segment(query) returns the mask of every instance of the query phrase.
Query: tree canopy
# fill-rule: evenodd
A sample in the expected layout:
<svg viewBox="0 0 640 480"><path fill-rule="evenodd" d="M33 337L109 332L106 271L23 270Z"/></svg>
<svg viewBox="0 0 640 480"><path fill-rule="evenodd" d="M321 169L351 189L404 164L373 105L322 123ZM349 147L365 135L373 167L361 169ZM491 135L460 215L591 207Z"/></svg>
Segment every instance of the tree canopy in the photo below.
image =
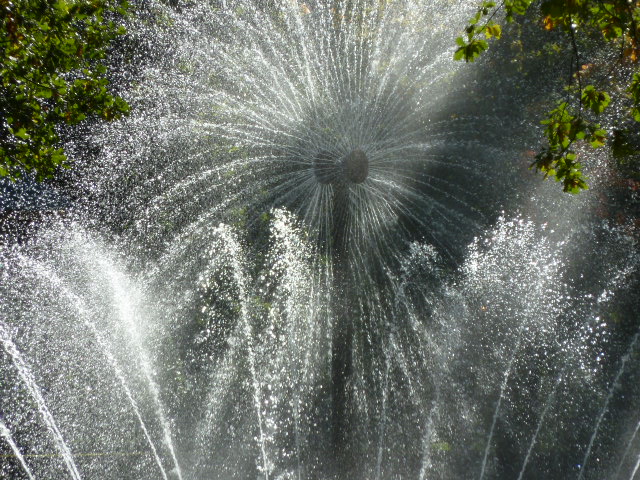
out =
<svg viewBox="0 0 640 480"><path fill-rule="evenodd" d="M58 167L68 167L68 160L61 145L60 128L66 125L76 125L91 118L98 118L109 121L128 113L130 107L122 98L110 92L105 59L110 42L126 30L114 20L125 14L128 7L126 0L0 0L1 31L0 36L1 59L0 64L0 110L2 118L0 125L0 177L6 176L15 179L27 172L33 173L38 180L51 177Z"/></svg>
<svg viewBox="0 0 640 480"><path fill-rule="evenodd" d="M582 166L578 161L577 145L585 141L595 149L609 143L615 156L625 161L632 157L631 176L638 176L638 149L628 138L637 134L640 120L640 0L504 0L499 3L487 0L480 4L476 14L468 23L463 36L458 37L454 59L473 63L489 46L489 41L502 37L503 29L497 19L503 17L505 22L510 23L519 15L531 14L545 31L559 30L567 36L571 59L572 76L565 86L565 98L558 101L541 122L545 127L546 144L536 156L532 167L562 183L564 192L576 193L588 187L583 175ZM616 59L607 66L610 74L602 76L596 81L591 80L590 75L593 65L586 60L583 46L592 40L604 42L607 47L616 51ZM615 108L617 127L611 131L601 127L599 120L603 114ZM616 79L613 83L609 80L615 72Z"/></svg>

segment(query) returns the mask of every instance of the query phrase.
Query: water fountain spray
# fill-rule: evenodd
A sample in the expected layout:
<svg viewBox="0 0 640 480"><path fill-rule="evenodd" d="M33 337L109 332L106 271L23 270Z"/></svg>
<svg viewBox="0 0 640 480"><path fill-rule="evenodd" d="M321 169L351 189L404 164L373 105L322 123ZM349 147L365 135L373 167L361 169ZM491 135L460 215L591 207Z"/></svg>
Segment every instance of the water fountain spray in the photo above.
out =
<svg viewBox="0 0 640 480"><path fill-rule="evenodd" d="M131 116L67 145L77 163L67 220L46 219L26 240L0 237L0 478L168 479L361 480L400 478L628 478L638 471L638 411L640 404L637 355L639 258L634 223L605 212L615 204L605 180L595 175L591 192L568 199L551 186L530 183L521 162L536 130L524 116L542 106L534 87L494 50L472 69L453 61L454 39L475 13L475 2L444 0L298 2L292 0L204 2L142 1L143 16L128 18L131 47L122 52L121 65L138 64L138 74L123 73L122 92L133 107ZM512 93L526 107L514 111Z"/></svg>

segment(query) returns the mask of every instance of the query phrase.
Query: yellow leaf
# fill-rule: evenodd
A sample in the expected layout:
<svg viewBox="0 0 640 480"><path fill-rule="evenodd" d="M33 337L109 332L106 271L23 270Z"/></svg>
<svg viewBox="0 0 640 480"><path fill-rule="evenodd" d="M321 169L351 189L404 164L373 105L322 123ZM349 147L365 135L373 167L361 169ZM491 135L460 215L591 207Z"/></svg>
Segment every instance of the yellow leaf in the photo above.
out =
<svg viewBox="0 0 640 480"><path fill-rule="evenodd" d="M551 17L552 16L547 15L543 20L544 29L547 30L551 30L555 27L555 23Z"/></svg>
<svg viewBox="0 0 640 480"><path fill-rule="evenodd" d="M495 37L499 39L501 36L501 26L496 24L492 25L488 25L485 30L485 34L486 38L488 38Z"/></svg>

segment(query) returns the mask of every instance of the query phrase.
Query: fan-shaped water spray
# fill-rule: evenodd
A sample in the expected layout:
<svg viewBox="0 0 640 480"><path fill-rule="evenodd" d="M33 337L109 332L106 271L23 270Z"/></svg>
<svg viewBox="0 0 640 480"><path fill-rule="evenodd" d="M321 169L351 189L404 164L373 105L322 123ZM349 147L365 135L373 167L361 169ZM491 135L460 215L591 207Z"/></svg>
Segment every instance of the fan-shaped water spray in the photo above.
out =
<svg viewBox="0 0 640 480"><path fill-rule="evenodd" d="M179 479L290 479L633 478L638 468L638 307L639 264L637 227L611 199L605 159L590 159L600 170L589 193L569 198L546 186L527 187L528 173L519 168L534 131L512 107L511 94L528 89L491 77L480 96L478 75L503 69L499 54L472 71L452 61L453 40L473 10L473 1L312 2L240 0L182 5L179 10L151 0L130 20L128 44L121 48L119 64L141 62L121 77L123 90L135 109L132 117L69 143L77 163L65 215L39 215L38 228L12 234L18 222L4 221L0 261L0 478ZM518 98L525 107L535 109L539 101L533 93Z"/></svg>

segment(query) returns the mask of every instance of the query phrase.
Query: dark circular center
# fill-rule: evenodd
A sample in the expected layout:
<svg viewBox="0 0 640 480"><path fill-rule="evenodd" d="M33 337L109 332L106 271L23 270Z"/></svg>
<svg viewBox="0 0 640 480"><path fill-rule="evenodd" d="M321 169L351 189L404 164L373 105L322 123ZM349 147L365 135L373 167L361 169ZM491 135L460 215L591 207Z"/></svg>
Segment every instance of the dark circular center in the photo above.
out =
<svg viewBox="0 0 640 480"><path fill-rule="evenodd" d="M321 151L315 156L313 164L314 172L317 181L322 184L351 183L357 184L365 181L368 175L369 165L368 157L361 149L355 149L346 156L342 158L338 158L326 151Z"/></svg>
<svg viewBox="0 0 640 480"><path fill-rule="evenodd" d="M348 181L356 184L364 182L368 176L369 164L368 158L362 150L357 149L354 150L342 160L341 168L343 177Z"/></svg>

